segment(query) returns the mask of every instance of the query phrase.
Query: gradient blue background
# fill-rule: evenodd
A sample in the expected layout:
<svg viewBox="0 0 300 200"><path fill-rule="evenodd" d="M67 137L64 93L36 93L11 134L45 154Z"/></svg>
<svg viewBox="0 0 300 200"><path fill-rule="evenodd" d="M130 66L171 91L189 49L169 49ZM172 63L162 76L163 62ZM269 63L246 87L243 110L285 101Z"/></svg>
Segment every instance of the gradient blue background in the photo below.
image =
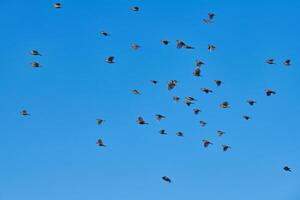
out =
<svg viewBox="0 0 300 200"><path fill-rule="evenodd" d="M54 1L22 0L1 0L0 27L0 103L1 107L0 124L0 200L66 200L98 199L115 200L185 199L278 200L300 200L300 130L299 126L300 72L298 59L300 51L299 34L300 2L296 0L261 1L207 0L163 1L123 1L97 0L84 1L62 0L63 9L57 10L53 8ZM172 95L184 96L191 95L198 99L196 106L204 111L197 116L192 114L192 108L172 101ZM204 61L203 78L196 78L191 75L197 58ZM175 49L175 39L180 39L195 47L195 50ZM215 23L209 26L201 22L208 12L216 13ZM169 93L166 88L166 80L179 79L178 87ZM139 114L144 117L150 126L138 126L135 122ZM202 148L201 139L209 139L215 144L207 149ZM199 91L200 87L209 87L216 92L211 95L206 95ZM229 101L232 107L228 110L221 110L218 105L225 100ZM155 113L166 115L167 119L158 124L154 118ZM103 138L107 148L97 148L95 144L97 138ZM263 91L268 88L276 90L278 95L266 97ZM104 62L105 57L114 55L116 64L110 65ZM44 67L37 69L30 68L31 61L39 61ZM233 147L227 154L222 152L221 145L226 143ZM245 101L250 98L257 99L257 106L249 107ZM31 57L30 49L38 49L43 57ZM208 53L207 46L210 42L218 47L214 53ZM223 79L224 85L218 89L214 84L213 79ZM100 127L95 124L95 118L103 118L107 121ZM167 184L160 179L164 175L171 177L173 184ZM265 60L272 57L278 64L272 66L265 64ZM28 117L23 117L18 113L25 108L32 114ZM292 59L292 67L286 67L281 64L287 58ZM136 52L130 48L131 42L143 46ZM160 39L172 40L170 46L161 46ZM293 169L293 173L286 173L281 168L287 164ZM221 139L214 133L220 129L227 133ZM139 13L129 10L135 4L142 8ZM112 37L101 37L99 31L108 31ZM133 96L131 89L139 89L143 95ZM201 129L198 120L208 121L208 125ZM176 131L183 131L186 137L180 138L175 136ZM245 113L253 117L247 122L241 118ZM149 83L152 78L160 81L156 87ZM168 135L159 135L159 129L167 129Z"/></svg>

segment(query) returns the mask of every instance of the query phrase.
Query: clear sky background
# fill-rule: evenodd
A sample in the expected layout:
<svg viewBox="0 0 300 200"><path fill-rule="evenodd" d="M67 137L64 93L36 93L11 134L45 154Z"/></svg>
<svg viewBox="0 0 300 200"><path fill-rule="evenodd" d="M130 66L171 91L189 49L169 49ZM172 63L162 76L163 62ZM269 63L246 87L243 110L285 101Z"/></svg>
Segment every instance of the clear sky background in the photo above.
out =
<svg viewBox="0 0 300 200"><path fill-rule="evenodd" d="M300 2L296 0L260 1L214 0L152 1L148 0L132 1L90 0L86 1L64 0L62 10L53 9L54 1L40 0L1 0L0 23L1 27L0 68L0 200L92 200L97 199L116 200L217 199L244 200L300 200L300 131L299 124L300 74L299 61L300 47L299 38ZM174 94L183 97L190 95L198 98L197 103L192 107L171 101ZM202 78L192 77L196 58L205 61ZM176 39L180 39L193 46L196 50L176 49ZM215 23L208 26L202 23L208 12L216 12ZM172 91L167 91L166 80L177 79L180 84ZM151 125L139 127L135 121L140 114ZM202 147L201 139L209 139L215 144L207 149ZM218 105L225 100L230 102L232 109L221 110ZM199 91L203 86L214 90L214 94L206 95ZM97 138L102 138L107 147L101 149L95 145ZM157 124L154 117L157 112L168 118ZM107 56L115 56L115 64L109 65L103 61ZM32 49L38 49L44 56L34 57L29 54ZM265 96L264 89L273 89L278 93L270 97ZM206 48L210 42L218 48L215 52L209 53ZM43 67L35 69L30 66L31 61L39 61ZM233 148L228 152L222 152L221 144L229 144ZM213 79L220 79L225 82L222 87L216 88ZM129 47L133 42L143 46L137 52ZM255 99L258 103L252 108L246 103L246 99ZM100 127L96 125L95 118L103 118L107 121ZM192 113L193 107L200 107L203 112L197 116ZM24 108L32 115L24 118L19 114ZM269 58L274 58L277 65L268 65L264 62ZM293 61L290 67L283 66L282 62L289 58ZM289 165L294 172L288 173L283 171L283 165ZM162 181L164 174L172 179L171 185ZM140 5L141 12L131 12L130 7ZM161 39L171 40L170 46L164 46L160 43ZM131 93L131 89L139 89L143 95L136 96ZM104 37L99 34L103 30L110 33L112 37ZM227 133L221 138L215 134L220 129ZM203 128L197 123L202 119L209 124ZM241 117L246 113L253 119L247 122ZM169 135L159 135L159 129L166 129ZM185 138L174 135L178 131L185 132ZM150 83L151 78L160 82L155 87Z"/></svg>

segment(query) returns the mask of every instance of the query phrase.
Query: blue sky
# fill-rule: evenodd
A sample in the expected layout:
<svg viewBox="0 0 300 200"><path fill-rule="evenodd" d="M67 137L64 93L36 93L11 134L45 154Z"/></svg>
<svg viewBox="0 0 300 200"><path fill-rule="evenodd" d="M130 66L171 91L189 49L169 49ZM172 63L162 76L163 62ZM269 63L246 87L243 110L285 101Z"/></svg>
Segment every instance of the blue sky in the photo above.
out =
<svg viewBox="0 0 300 200"><path fill-rule="evenodd" d="M215 199L248 200L252 199L295 200L300 199L299 148L300 143L299 112L300 85L298 59L300 51L299 1L244 1L198 0L176 1L116 1L102 0L78 1L64 0L62 10L53 9L53 1L40 1L2 0L0 18L1 29L0 68L0 102L1 108L0 123L0 200L81 199L131 200L144 199ZM193 108L172 101L172 95L197 97L198 101ZM196 78L192 76L196 58L204 61L203 78ZM195 50L175 49L175 42L178 38L197 48ZM215 23L208 26L202 23L208 12L216 13ZM180 82L174 90L167 91L166 80L176 79ZM135 121L141 114L150 126L138 126ZM201 139L208 139L215 144L207 149L202 148ZM168 118L157 124L153 116L159 112ZM225 100L230 102L231 109L221 110L218 105ZM203 86L214 90L214 94L206 95L199 91ZM102 138L107 148L97 148L95 144L97 138ZM274 89L278 94L270 97L264 95L264 89ZM115 56L115 64L109 65L103 61L107 56ZM38 49L44 56L34 57L29 54L32 49ZM29 65L33 61L39 61L43 67L35 70ZM103 118L107 121L102 127L96 126L95 118ZM233 147L228 153L222 152L221 144L228 144ZM209 53L206 48L210 42L218 48L215 52ZM174 181L169 185L160 179L166 174ZM289 68L280 64L288 57L293 61ZM223 79L224 85L218 89L214 84L215 79ZM246 99L255 99L258 103L253 107L247 106ZM281 168L288 164L294 172L286 174ZM133 42L142 46L136 52L129 47ZM197 116L191 112L194 107L199 107L203 112ZM31 116L23 118L18 112L27 109ZM226 132L224 138L217 137L215 132L220 129ZM171 40L170 46L161 46L160 39ZM268 65L264 62L269 58L274 58L277 65ZM140 5L141 12L131 12L130 7ZM130 92L134 89L139 89L143 95L135 96ZM110 33L111 37L101 37L99 33L104 30ZM200 119L209 122L205 128L198 125ZM245 114L250 115L253 119L247 122L241 117ZM185 138L174 136L177 131L185 132ZM166 129L169 135L159 135L159 129ZM156 79L160 82L155 86L150 84L150 79Z"/></svg>

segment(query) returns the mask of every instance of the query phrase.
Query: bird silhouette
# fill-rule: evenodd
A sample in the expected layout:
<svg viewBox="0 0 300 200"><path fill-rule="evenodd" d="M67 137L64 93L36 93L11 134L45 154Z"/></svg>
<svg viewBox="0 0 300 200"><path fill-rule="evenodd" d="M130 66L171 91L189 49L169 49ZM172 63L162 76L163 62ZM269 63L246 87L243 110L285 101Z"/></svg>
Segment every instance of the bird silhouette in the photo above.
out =
<svg viewBox="0 0 300 200"><path fill-rule="evenodd" d="M246 120L250 120L252 118L250 116L246 115L245 115L242 117Z"/></svg>
<svg viewBox="0 0 300 200"><path fill-rule="evenodd" d="M209 93L213 93L213 91L207 88L201 88L201 92L202 91L207 94Z"/></svg>
<svg viewBox="0 0 300 200"><path fill-rule="evenodd" d="M109 57L105 59L106 62L111 64L114 63L114 57L112 56Z"/></svg>
<svg viewBox="0 0 300 200"><path fill-rule="evenodd" d="M194 114L196 114L196 115L200 113L202 111L200 109L196 108L194 109L193 110Z"/></svg>
<svg viewBox="0 0 300 200"><path fill-rule="evenodd" d="M291 60L289 59L286 60L282 63L287 66L290 66L291 64Z"/></svg>
<svg viewBox="0 0 300 200"><path fill-rule="evenodd" d="M199 77L201 76L201 71L200 67L197 66L194 70L193 73L194 76Z"/></svg>
<svg viewBox="0 0 300 200"><path fill-rule="evenodd" d="M221 80L216 80L214 81L218 87L221 86L222 82Z"/></svg>
<svg viewBox="0 0 300 200"><path fill-rule="evenodd" d="M103 143L102 139L98 139L96 143L97 146L103 147L107 146Z"/></svg>
<svg viewBox="0 0 300 200"><path fill-rule="evenodd" d="M266 91L265 89L265 94L268 96L275 95L277 93L275 91L268 89Z"/></svg>
<svg viewBox="0 0 300 200"><path fill-rule="evenodd" d="M230 108L230 106L229 102L225 101L221 103L220 106L220 107L224 109L229 108Z"/></svg>
<svg viewBox="0 0 300 200"><path fill-rule="evenodd" d="M291 171L290 167L286 166L284 166L283 169L285 171L291 172Z"/></svg>
<svg viewBox="0 0 300 200"><path fill-rule="evenodd" d="M145 125L149 123L145 122L141 116L140 115L137 120L137 123L140 125Z"/></svg>
<svg viewBox="0 0 300 200"><path fill-rule="evenodd" d="M29 116L30 114L25 110L23 110L19 113L23 116Z"/></svg>
<svg viewBox="0 0 300 200"><path fill-rule="evenodd" d="M31 65L33 68L40 68L41 66L41 64L37 62L32 62Z"/></svg>
<svg viewBox="0 0 300 200"><path fill-rule="evenodd" d="M247 101L250 106L252 106L256 104L256 101L254 100L249 100Z"/></svg>
<svg viewBox="0 0 300 200"><path fill-rule="evenodd" d="M179 137L184 137L184 136L183 132L180 132L180 131L175 134Z"/></svg>
<svg viewBox="0 0 300 200"><path fill-rule="evenodd" d="M266 63L271 65L274 64L275 64L275 60L273 59L268 59L266 62Z"/></svg>
<svg viewBox="0 0 300 200"><path fill-rule="evenodd" d="M162 179L166 182L171 183L171 179L167 176L163 176Z"/></svg>
<svg viewBox="0 0 300 200"><path fill-rule="evenodd" d="M171 42L167 40L161 40L162 44L167 45Z"/></svg>
<svg viewBox="0 0 300 200"><path fill-rule="evenodd" d="M31 55L36 56L43 56L38 52L40 51L35 50L31 50Z"/></svg>
<svg viewBox="0 0 300 200"><path fill-rule="evenodd" d="M224 152L228 151L231 147L227 145L222 145L223 149Z"/></svg>
<svg viewBox="0 0 300 200"><path fill-rule="evenodd" d="M224 131L218 130L217 133L218 136L220 137L224 135L226 133Z"/></svg>
<svg viewBox="0 0 300 200"><path fill-rule="evenodd" d="M104 120L102 119L96 119L96 124L98 125L102 125L104 122Z"/></svg>
<svg viewBox="0 0 300 200"><path fill-rule="evenodd" d="M203 121L198 122L200 123L200 126L205 127L207 124L207 122Z"/></svg>
<svg viewBox="0 0 300 200"><path fill-rule="evenodd" d="M165 135L168 133L163 129L159 131L160 134Z"/></svg>
<svg viewBox="0 0 300 200"><path fill-rule="evenodd" d="M156 114L155 116L157 121L160 122L161 120L166 118L166 117L160 114Z"/></svg>
<svg viewBox="0 0 300 200"><path fill-rule="evenodd" d="M208 146L214 144L212 143L208 140L204 139L205 140L202 140L204 148L207 148Z"/></svg>
<svg viewBox="0 0 300 200"><path fill-rule="evenodd" d="M53 5L54 7L54 8L58 9L62 8L62 4L58 2Z"/></svg>
<svg viewBox="0 0 300 200"><path fill-rule="evenodd" d="M136 95L140 95L141 94L139 90L135 89L131 91L133 92L132 93Z"/></svg>
<svg viewBox="0 0 300 200"><path fill-rule="evenodd" d="M136 6L134 6L131 8L132 11L136 11L134 12L140 11L140 7Z"/></svg>

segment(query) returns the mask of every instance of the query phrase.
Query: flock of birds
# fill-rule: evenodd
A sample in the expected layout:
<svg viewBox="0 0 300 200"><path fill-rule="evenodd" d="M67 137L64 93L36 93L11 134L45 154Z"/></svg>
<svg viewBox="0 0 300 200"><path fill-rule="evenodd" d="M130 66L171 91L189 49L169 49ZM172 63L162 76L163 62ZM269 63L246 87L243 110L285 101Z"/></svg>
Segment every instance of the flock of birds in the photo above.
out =
<svg viewBox="0 0 300 200"><path fill-rule="evenodd" d="M192 74L193 76L197 77L201 77L202 64L206 64L202 61L196 59L196 66ZM178 50L179 49L183 48L190 49L195 49L193 47L180 40L176 40ZM197 99L191 96L186 96L183 101L187 106L191 106ZM207 18L203 19L204 24L209 24L213 23L215 15L214 13L208 13ZM178 84L178 80L171 80L167 82L167 90L173 90L176 86ZM139 125L148 125L148 123L144 120L142 116L138 116L136 123ZM224 101L219 105L221 109L227 109L231 107L228 101ZM208 147L214 143L204 138L202 141L204 149ZM113 65L115 57L113 56L108 56L104 61ZM276 92L270 89L267 89L264 91L266 96L276 95ZM96 145L100 147L106 147L102 139L99 138L96 142ZM37 50L31 50L31 56L42 56L42 54ZM155 117L158 122L166 118L165 116L160 114L156 114ZM209 44L207 48L210 53L216 50L216 48L213 44ZM30 64L34 68L40 68L42 65L38 62L35 61ZM206 88L201 88L201 91L207 94L213 93L213 90ZM232 147L226 144L222 144L222 148L224 152L228 151ZM287 59L282 62L284 66L291 66L291 59ZM250 106L254 106L256 104L256 100L250 99L246 101ZM276 64L275 59L271 58L265 61L270 65ZM131 49L138 50L141 46L135 43L131 45ZM96 119L96 125L101 125L106 121L103 119ZM22 110L20 114L23 116L30 116L29 112L26 110ZM220 80L214 80L217 87L221 87L223 82ZM61 9L63 4L59 3L55 3L54 6L55 9ZM162 176L162 180L171 183L171 179L167 176ZM100 34L105 37L111 36L108 32L104 31L100 32ZM221 130L217 130L217 135L221 137L226 133ZM140 7L134 6L130 9L135 12L140 11ZM193 113L197 115L202 111L198 108L194 108ZM131 91L135 95L140 95L141 93L139 90L135 89ZM169 45L170 41L168 40L161 40L162 45ZM175 102L179 102L181 98L177 96L173 96L173 99ZM199 121L200 126L204 127L208 123L204 121ZM291 172L290 166L284 166L283 169L285 171ZM179 137L183 137L184 133L179 131L175 134ZM242 117L246 120L250 120L252 118L246 114ZM158 132L163 135L167 134L166 130L163 129ZM156 85L159 82L156 80L150 80L152 84Z"/></svg>

